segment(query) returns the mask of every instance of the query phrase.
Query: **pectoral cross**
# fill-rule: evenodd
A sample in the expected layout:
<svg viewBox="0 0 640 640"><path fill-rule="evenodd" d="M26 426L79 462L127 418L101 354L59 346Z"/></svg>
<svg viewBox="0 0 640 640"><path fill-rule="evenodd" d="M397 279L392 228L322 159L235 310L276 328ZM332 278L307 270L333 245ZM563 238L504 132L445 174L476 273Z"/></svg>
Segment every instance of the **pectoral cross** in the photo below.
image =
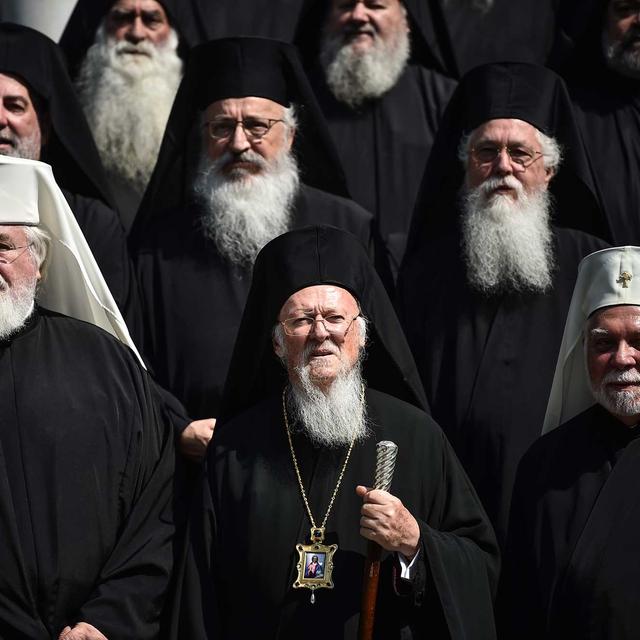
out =
<svg viewBox="0 0 640 640"><path fill-rule="evenodd" d="M620 275L620 276L616 281L616 283L621 284L623 288L628 288L628 284L631 280L632 279L632 275L628 272L627 271L623 271Z"/></svg>

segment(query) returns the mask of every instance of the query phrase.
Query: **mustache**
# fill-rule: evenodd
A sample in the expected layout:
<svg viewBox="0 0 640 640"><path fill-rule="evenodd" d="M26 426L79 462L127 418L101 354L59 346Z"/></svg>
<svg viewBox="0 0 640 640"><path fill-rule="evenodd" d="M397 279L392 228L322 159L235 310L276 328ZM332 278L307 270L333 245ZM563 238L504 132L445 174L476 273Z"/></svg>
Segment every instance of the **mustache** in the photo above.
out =
<svg viewBox="0 0 640 640"><path fill-rule="evenodd" d="M17 138L9 132L5 133L1 133L0 136L0 144L10 144L15 147L17 143Z"/></svg>
<svg viewBox="0 0 640 640"><path fill-rule="evenodd" d="M513 189L520 195L524 189L522 183L513 176L506 176L502 177L488 177L478 188L483 195L487 196L497 189L504 187Z"/></svg>
<svg viewBox="0 0 640 640"><path fill-rule="evenodd" d="M632 369L620 372L610 371L602 378L602 384L609 384L640 383L640 372Z"/></svg>
<svg viewBox="0 0 640 640"><path fill-rule="evenodd" d="M338 348L330 339L326 339L321 343L319 344L312 341L305 345L302 356L304 362L306 363L313 352L319 351L323 351L330 352L331 354L339 356L340 352Z"/></svg>
<svg viewBox="0 0 640 640"><path fill-rule="evenodd" d="M255 151L248 149L239 154L235 154L227 151L219 158L212 163L212 169L217 172L218 172L222 169L233 166L236 163L247 163L254 164L262 169L268 169L270 165L268 161Z"/></svg>
<svg viewBox="0 0 640 640"><path fill-rule="evenodd" d="M156 53L155 45L148 41L144 40L138 43L132 43L125 41L119 41L114 46L114 50L117 55L132 54L141 54L153 58Z"/></svg>
<svg viewBox="0 0 640 640"><path fill-rule="evenodd" d="M370 25L360 25L348 23L342 28L342 34L345 39L351 36L365 34L370 35L375 38L377 34L376 30Z"/></svg>

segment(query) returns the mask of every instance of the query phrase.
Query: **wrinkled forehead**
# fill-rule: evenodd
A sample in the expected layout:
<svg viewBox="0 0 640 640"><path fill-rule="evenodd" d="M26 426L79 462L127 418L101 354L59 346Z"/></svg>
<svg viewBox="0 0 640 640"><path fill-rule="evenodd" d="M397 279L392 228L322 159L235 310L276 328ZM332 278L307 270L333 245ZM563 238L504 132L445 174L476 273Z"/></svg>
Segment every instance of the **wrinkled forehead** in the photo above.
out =
<svg viewBox="0 0 640 640"><path fill-rule="evenodd" d="M26 240L26 227L23 225L0 225L0 240L4 241L8 240L17 243L21 243Z"/></svg>
<svg viewBox="0 0 640 640"><path fill-rule="evenodd" d="M315 285L298 290L287 299L280 310L279 319L284 319L296 313L307 312L323 313L328 311L332 311L349 314L356 314L360 310L357 300L347 289L334 285Z"/></svg>
<svg viewBox="0 0 640 640"><path fill-rule="evenodd" d="M537 142L537 129L529 123L523 120L512 118L500 118L486 121L474 129L469 136L472 143L482 140L501 142Z"/></svg>
<svg viewBox="0 0 640 640"><path fill-rule="evenodd" d="M606 330L613 327L640 327L640 306L626 304L609 306L598 309L588 318L584 329L589 332L595 329L599 329Z"/></svg>
<svg viewBox="0 0 640 640"><path fill-rule="evenodd" d="M252 96L247 97L227 98L213 102L206 107L206 115L210 118L220 116L230 116L234 117L255 116L282 118L286 108L279 103L267 98Z"/></svg>

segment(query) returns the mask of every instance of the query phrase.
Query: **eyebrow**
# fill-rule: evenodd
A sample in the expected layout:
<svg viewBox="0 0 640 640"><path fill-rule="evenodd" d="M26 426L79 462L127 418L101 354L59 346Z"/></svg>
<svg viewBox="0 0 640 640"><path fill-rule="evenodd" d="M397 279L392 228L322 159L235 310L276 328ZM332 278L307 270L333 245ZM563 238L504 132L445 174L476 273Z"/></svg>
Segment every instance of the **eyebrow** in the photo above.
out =
<svg viewBox="0 0 640 640"><path fill-rule="evenodd" d="M609 331L603 328L594 328L589 331L589 335L594 337L599 336L607 336L609 335Z"/></svg>

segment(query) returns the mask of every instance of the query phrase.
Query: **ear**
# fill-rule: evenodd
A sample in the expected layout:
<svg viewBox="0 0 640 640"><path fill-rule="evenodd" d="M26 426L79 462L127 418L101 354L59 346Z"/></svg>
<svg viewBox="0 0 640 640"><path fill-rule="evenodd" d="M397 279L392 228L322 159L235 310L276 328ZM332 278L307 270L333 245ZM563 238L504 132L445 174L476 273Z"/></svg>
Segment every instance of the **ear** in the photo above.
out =
<svg viewBox="0 0 640 640"><path fill-rule="evenodd" d="M280 357L278 358L283 358L284 354L284 351L283 346L280 342L276 340L275 336L273 337L272 338L272 344L273 350L276 356Z"/></svg>
<svg viewBox="0 0 640 640"><path fill-rule="evenodd" d="M294 126L289 131L287 137L287 151L290 151L294 141L297 130Z"/></svg>
<svg viewBox="0 0 640 640"><path fill-rule="evenodd" d="M551 180L555 175L556 173L555 169L549 167L545 169L545 183L548 185Z"/></svg>

